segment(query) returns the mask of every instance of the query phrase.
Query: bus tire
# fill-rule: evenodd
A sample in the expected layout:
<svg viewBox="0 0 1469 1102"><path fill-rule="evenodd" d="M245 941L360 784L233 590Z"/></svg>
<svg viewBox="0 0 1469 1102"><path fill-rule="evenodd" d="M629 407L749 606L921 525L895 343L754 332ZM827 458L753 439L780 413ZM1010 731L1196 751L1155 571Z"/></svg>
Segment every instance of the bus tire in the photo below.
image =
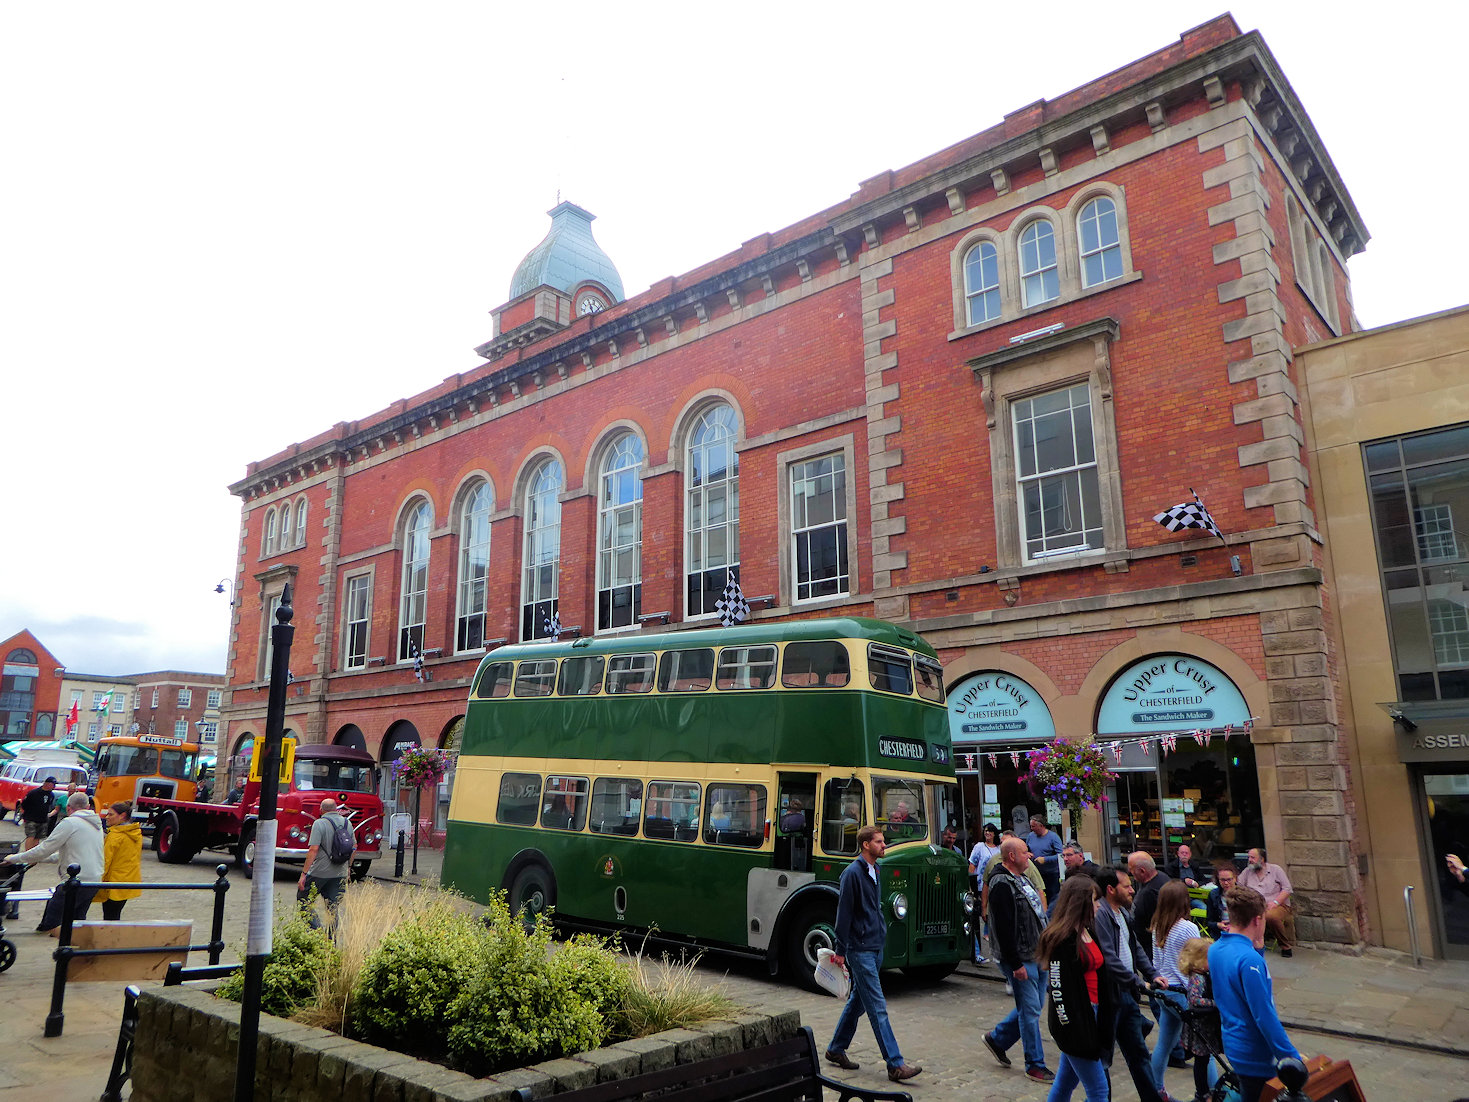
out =
<svg viewBox="0 0 1469 1102"><path fill-rule="evenodd" d="M155 831L154 846L161 863L178 864L188 863L197 851L189 848L182 832L178 817L172 812L166 812L159 820Z"/></svg>
<svg viewBox="0 0 1469 1102"><path fill-rule="evenodd" d="M905 976L921 984L927 985L936 984L950 976L957 968L958 961L949 963L904 966L901 970Z"/></svg>
<svg viewBox="0 0 1469 1102"><path fill-rule="evenodd" d="M508 904L513 914L523 914L523 920L528 928L532 927L539 916L548 914L555 904L556 886L554 874L540 861L534 860L524 865L516 874L509 889Z"/></svg>
<svg viewBox="0 0 1469 1102"><path fill-rule="evenodd" d="M350 878L351 882L359 882L365 879L368 875L371 863L370 861L360 860L352 862L350 873Z"/></svg>
<svg viewBox="0 0 1469 1102"><path fill-rule="evenodd" d="M812 991L827 993L816 981L817 951L823 947L835 950L835 901L808 904L793 916L786 930L783 957L783 961L788 977L801 986Z"/></svg>
<svg viewBox="0 0 1469 1102"><path fill-rule="evenodd" d="M254 853L255 849L255 828L253 824L243 827L236 849L236 864L248 880L253 878Z"/></svg>

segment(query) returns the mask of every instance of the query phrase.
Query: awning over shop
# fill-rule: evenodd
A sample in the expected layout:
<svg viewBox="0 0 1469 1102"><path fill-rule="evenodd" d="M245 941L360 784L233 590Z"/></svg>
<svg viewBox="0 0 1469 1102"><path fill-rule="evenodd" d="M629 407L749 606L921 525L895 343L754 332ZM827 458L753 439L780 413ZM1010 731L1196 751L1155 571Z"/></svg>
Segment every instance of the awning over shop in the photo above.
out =
<svg viewBox="0 0 1469 1102"><path fill-rule="evenodd" d="M95 748L75 740L39 741L21 741L0 742L0 760L10 760L20 756L41 756L48 752L54 752L61 754L75 752L83 762L90 763L95 759Z"/></svg>

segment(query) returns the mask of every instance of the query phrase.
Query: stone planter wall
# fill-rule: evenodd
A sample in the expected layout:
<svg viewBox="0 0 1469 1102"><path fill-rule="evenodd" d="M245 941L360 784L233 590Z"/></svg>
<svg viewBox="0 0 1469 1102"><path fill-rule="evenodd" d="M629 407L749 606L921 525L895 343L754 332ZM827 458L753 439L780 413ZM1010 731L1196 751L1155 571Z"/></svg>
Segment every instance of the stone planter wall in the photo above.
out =
<svg viewBox="0 0 1469 1102"><path fill-rule="evenodd" d="M801 1022L795 1010L767 1009L621 1043L594 1051L480 1079L322 1030L263 1015L259 1026L255 1102L338 1102L343 1099L366 1102L510 1102L514 1090L528 1086L537 1100L565 1091L752 1048L794 1036ZM140 1000L133 1069L132 1102L216 1102L233 1097L239 1033L239 1005L197 988L175 987L145 990Z"/></svg>

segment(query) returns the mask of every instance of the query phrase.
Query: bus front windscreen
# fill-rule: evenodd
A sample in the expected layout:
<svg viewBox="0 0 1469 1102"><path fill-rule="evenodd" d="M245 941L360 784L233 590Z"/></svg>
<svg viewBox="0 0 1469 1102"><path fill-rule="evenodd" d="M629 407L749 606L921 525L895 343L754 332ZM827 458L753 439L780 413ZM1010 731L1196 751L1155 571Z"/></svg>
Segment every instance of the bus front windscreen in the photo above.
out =
<svg viewBox="0 0 1469 1102"><path fill-rule="evenodd" d="M343 792L374 792L375 774L373 767L367 764L326 759L307 759L297 758L294 765L294 782L296 789Z"/></svg>
<svg viewBox="0 0 1469 1102"><path fill-rule="evenodd" d="M882 826L887 844L893 846L906 842L929 839L930 831L926 816L924 785L921 780L875 776L872 781L877 826Z"/></svg>

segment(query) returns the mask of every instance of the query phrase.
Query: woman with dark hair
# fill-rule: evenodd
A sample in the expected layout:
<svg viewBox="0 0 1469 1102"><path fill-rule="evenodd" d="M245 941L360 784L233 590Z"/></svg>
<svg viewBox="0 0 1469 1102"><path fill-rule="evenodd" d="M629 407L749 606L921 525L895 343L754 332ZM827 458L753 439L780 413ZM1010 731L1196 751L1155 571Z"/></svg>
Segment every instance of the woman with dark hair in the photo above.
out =
<svg viewBox="0 0 1469 1102"><path fill-rule="evenodd" d="M1188 983L1180 968L1179 957L1186 943L1199 936L1199 929L1190 917L1191 899L1186 885L1180 880L1169 880L1160 890L1152 927L1155 948L1154 963L1159 975L1167 981L1169 987L1155 993L1163 1006L1158 1015L1158 1033L1151 1063L1152 1073L1160 1092L1165 1090L1164 1078L1171 1054L1182 1030L1181 1010L1187 1006L1186 993Z"/></svg>
<svg viewBox="0 0 1469 1102"><path fill-rule="evenodd" d="M1100 887L1091 877L1081 876L1064 881L1049 922L1040 936L1036 960L1046 971L1046 986L1049 998L1048 1028L1061 1054L1047 1102L1068 1102L1078 1082L1084 1087L1086 1102L1106 1102L1109 1097L1104 1056L1111 1050L1114 1015L1112 981L1104 970L1102 953L1091 934Z"/></svg>
<svg viewBox="0 0 1469 1102"><path fill-rule="evenodd" d="M1000 853L1000 829L994 824L988 823L983 826L980 835L969 856L969 871L971 886L981 900L980 916L984 936L988 938L988 924L985 914L984 901L985 891L979 886L987 864L992 858ZM986 963L986 958L982 955L981 933L979 928L975 929L974 960L977 966Z"/></svg>

